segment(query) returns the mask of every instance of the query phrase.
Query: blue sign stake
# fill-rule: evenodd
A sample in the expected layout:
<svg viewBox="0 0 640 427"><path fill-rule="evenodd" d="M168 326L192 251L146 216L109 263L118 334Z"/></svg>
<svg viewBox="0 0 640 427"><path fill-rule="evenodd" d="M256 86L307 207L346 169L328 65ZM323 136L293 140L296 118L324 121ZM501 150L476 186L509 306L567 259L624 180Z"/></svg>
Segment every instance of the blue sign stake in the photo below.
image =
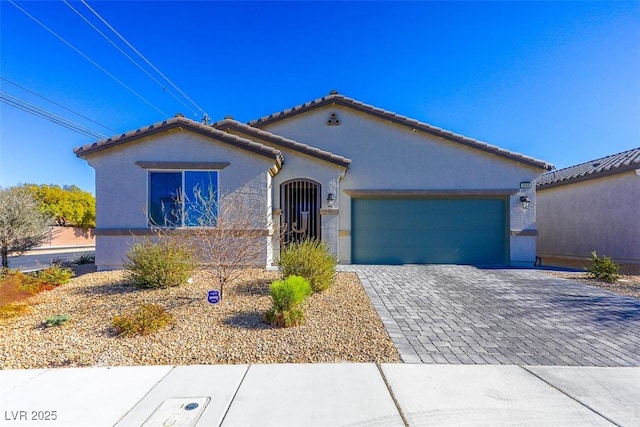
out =
<svg viewBox="0 0 640 427"><path fill-rule="evenodd" d="M220 292L217 290L212 290L208 291L208 302L214 304L219 302L220 300Z"/></svg>

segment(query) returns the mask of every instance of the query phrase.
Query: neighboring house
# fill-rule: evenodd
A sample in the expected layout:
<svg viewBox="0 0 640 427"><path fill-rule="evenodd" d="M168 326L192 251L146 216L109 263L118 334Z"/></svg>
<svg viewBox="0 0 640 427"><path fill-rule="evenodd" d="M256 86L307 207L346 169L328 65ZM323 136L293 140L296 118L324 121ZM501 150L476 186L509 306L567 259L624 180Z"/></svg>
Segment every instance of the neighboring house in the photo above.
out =
<svg viewBox="0 0 640 427"><path fill-rule="evenodd" d="M563 169L551 171L541 176L537 181L537 225L539 230L538 255L543 258L558 258L586 260L592 251L612 257L616 262L626 264L640 264L640 147L627 151Z"/></svg>
<svg viewBox="0 0 640 427"><path fill-rule="evenodd" d="M180 116L75 149L76 155L86 160L96 170L97 226L96 262L100 269L120 268L128 247L137 236L149 234L150 219L159 223L158 206L174 203L174 209L181 210L175 196L180 191L188 193L194 184L217 188L223 206L226 195L248 186L262 201L264 213L257 226L264 231L264 250L259 263L266 266L277 260L281 236L288 240L311 236L326 241L341 263L384 264L426 263L451 263L485 265L534 265L537 233L535 222L536 187L530 184L552 165L350 99L333 91L330 95L245 124L228 118L208 126ZM181 227L193 225L193 218L176 216L173 220Z"/></svg>

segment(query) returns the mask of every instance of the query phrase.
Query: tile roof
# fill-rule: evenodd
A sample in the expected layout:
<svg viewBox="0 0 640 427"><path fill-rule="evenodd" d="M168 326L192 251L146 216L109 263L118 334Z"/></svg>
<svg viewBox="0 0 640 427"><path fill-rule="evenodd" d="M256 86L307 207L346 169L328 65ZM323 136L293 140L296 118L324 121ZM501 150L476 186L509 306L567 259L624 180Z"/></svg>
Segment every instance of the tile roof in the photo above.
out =
<svg viewBox="0 0 640 427"><path fill-rule="evenodd" d="M149 126L130 131L120 135L75 148L74 152L78 157L83 158L90 154L122 145L147 136L173 129L186 129L252 152L274 159L278 169L282 166L284 159L280 151L272 147L216 129L210 126L182 117L175 117L164 121L155 123Z"/></svg>
<svg viewBox="0 0 640 427"><path fill-rule="evenodd" d="M624 172L636 169L640 169L640 147L626 151L562 169L548 172L540 176L536 181L537 189L543 189L583 181Z"/></svg>
<svg viewBox="0 0 640 427"><path fill-rule="evenodd" d="M211 124L215 128L225 131L229 129L234 129L250 136L261 139L275 145L293 150L340 166L347 167L351 164L351 159L331 153L327 151L321 150L299 142L250 126L232 119L225 118L224 120Z"/></svg>
<svg viewBox="0 0 640 427"><path fill-rule="evenodd" d="M278 113L272 114L249 122L250 126L258 128L326 105L336 104L362 112L439 137L476 149L535 167L547 170L553 169L553 165L544 161L515 152L500 148L496 146L421 122L417 120L366 104L333 91L330 95L296 106Z"/></svg>

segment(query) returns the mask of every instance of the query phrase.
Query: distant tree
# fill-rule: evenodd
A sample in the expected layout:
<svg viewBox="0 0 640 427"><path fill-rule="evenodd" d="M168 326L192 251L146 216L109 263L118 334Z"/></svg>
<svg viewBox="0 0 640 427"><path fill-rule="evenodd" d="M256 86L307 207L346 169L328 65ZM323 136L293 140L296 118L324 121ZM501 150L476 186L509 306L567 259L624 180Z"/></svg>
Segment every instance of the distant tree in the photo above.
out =
<svg viewBox="0 0 640 427"><path fill-rule="evenodd" d="M49 228L51 224L51 216L41 211L38 203L28 191L21 187L10 187L8 188L0 188L0 248L3 269L8 267L8 253L14 253L19 254L44 243L49 236Z"/></svg>
<svg viewBox="0 0 640 427"><path fill-rule="evenodd" d="M95 227L96 206L95 197L90 193L81 189L74 185L69 186L25 184L23 186L40 204L40 208L42 212L47 213L54 217L58 226L74 226L88 228Z"/></svg>

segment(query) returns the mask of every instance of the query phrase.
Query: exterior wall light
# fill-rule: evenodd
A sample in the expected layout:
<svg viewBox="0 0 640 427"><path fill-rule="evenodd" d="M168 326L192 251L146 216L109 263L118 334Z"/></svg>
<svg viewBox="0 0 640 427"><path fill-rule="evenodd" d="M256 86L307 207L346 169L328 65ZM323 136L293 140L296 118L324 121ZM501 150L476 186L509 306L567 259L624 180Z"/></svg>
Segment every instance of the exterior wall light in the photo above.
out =
<svg viewBox="0 0 640 427"><path fill-rule="evenodd" d="M329 208L333 208L334 206L334 197L333 193L328 193L327 198L327 204Z"/></svg>
<svg viewBox="0 0 640 427"><path fill-rule="evenodd" d="M529 209L531 202L531 200L526 196L520 196L520 201L522 205L523 209Z"/></svg>

